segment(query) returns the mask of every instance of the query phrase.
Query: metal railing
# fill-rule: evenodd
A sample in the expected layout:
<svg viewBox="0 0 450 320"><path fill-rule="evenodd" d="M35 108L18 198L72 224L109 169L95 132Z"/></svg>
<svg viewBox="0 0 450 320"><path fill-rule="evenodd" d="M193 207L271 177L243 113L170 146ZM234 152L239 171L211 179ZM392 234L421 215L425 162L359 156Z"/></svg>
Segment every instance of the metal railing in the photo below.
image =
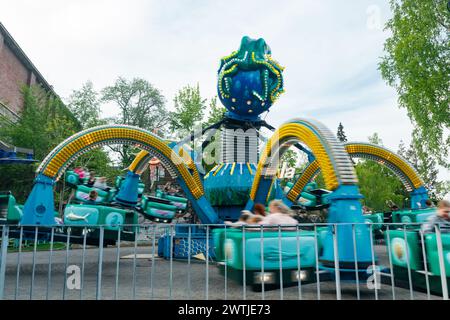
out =
<svg viewBox="0 0 450 320"><path fill-rule="evenodd" d="M183 225L165 224L131 225L121 228L106 226L53 227L1 225L0 268L0 299L68 299L282 299L448 299L448 285L450 270L450 234L443 233L437 225L434 233L423 233L418 224L367 223L350 225L352 235L344 239L340 236L343 224L300 224L296 226L252 226L232 227L225 225ZM369 255L360 249L361 232L365 227L369 235ZM334 261L325 263L323 256L325 248L333 252ZM370 257L363 266L360 259L363 254ZM353 252L349 261L348 252Z"/></svg>

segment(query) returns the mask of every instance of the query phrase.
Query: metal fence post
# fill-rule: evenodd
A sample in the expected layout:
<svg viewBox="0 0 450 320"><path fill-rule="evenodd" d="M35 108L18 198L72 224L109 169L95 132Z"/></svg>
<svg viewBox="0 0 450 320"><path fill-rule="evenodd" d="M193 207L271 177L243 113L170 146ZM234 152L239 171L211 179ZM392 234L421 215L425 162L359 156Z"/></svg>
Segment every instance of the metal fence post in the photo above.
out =
<svg viewBox="0 0 450 320"><path fill-rule="evenodd" d="M278 246L279 264L279 268L280 276L279 274L280 288L280 300L284 300L284 296L283 277L282 256L282 250L281 231L281 227L282 226L278 225Z"/></svg>
<svg viewBox="0 0 450 320"><path fill-rule="evenodd" d="M247 300L246 297L246 287L247 283L246 274L246 254L245 256L246 248L246 236L245 231L246 229L244 224L242 231L242 254L243 264L242 262L243 268L243 300Z"/></svg>
<svg viewBox="0 0 450 320"><path fill-rule="evenodd" d="M6 269L7 250L8 246L9 238L9 226L4 225L2 229L2 241L1 245L0 262L0 300L3 300L4 296L5 275Z"/></svg>
<svg viewBox="0 0 450 320"><path fill-rule="evenodd" d="M172 295L173 279L173 264L174 244L174 226L172 223L170 226L169 233L170 231L169 237L170 235L170 253L169 280L169 299L171 300L173 299Z"/></svg>
<svg viewBox="0 0 450 320"><path fill-rule="evenodd" d="M96 294L96 299L101 301L102 297L102 277L103 257L104 236L104 230L103 226L100 226L99 252L98 261L97 285Z"/></svg>
<svg viewBox="0 0 450 320"><path fill-rule="evenodd" d="M118 294L119 278L120 258L120 250L121 232L119 227L117 234L117 239L116 258L116 264L115 281L114 300L117 300Z"/></svg>
<svg viewBox="0 0 450 320"><path fill-rule="evenodd" d="M14 298L16 301L19 293L19 283L20 275L21 261L23 234L23 227L20 227L19 246L17 257L17 264L16 279L16 283L15 294Z"/></svg>
<svg viewBox="0 0 450 320"><path fill-rule="evenodd" d="M378 300L378 293L377 289L378 285L377 280L378 275L377 274L378 271L376 266L375 263L374 245L373 234L373 223L370 223L369 226L370 229L369 229L371 248L372 267L374 278L374 286L375 300Z"/></svg>
<svg viewBox="0 0 450 320"><path fill-rule="evenodd" d="M437 226L435 226L436 234L436 238L438 254L440 268L441 282L442 288L443 300L447 300L449 299L447 283L446 275L446 271L444 262L443 249L441 234L440 228Z"/></svg>
<svg viewBox="0 0 450 320"><path fill-rule="evenodd" d="M411 268L410 263L410 255L408 247L407 235L406 230L406 226L404 223L403 228L403 232L405 244L405 249L407 266L408 276L409 285L410 293L410 300L414 300L414 290L412 280Z"/></svg>
<svg viewBox="0 0 450 320"><path fill-rule="evenodd" d="M70 227L67 231L66 244L66 253L64 277L63 296L63 300L65 300L67 283L67 272L69 260L70 242L70 235L71 231Z"/></svg>
<svg viewBox="0 0 450 320"><path fill-rule="evenodd" d="M133 259L133 265L132 284L132 295L134 301L136 297L136 273L137 259L136 261L137 250L138 234L135 234L134 246ZM120 232L120 229L119 230Z"/></svg>
<svg viewBox="0 0 450 320"><path fill-rule="evenodd" d="M263 278L264 272L264 239L263 226L261 225L260 235L261 239L260 243L261 249L260 247L260 252L261 262L260 260L261 266L261 274ZM265 285L264 281L261 281L261 297L263 301L265 298Z"/></svg>
<svg viewBox="0 0 450 320"><path fill-rule="evenodd" d="M300 230L298 224L296 227L296 240L297 260L297 275L298 295L298 299L301 300L302 300L302 290L301 269L300 247L300 236L299 234Z"/></svg>
<svg viewBox="0 0 450 320"><path fill-rule="evenodd" d="M152 245L152 250L151 269L150 275L151 291L151 299L154 299L154 274L155 264L155 260L156 248L155 250L156 244L156 231L157 225L155 225L153 226Z"/></svg>
<svg viewBox="0 0 450 320"><path fill-rule="evenodd" d="M426 282L427 294L427 299L430 300L430 292L429 277L429 273L427 263L427 259L425 246L424 235L422 230L419 230L420 235L420 239L422 251L422 255L424 264L425 278Z"/></svg>
<svg viewBox="0 0 450 320"><path fill-rule="evenodd" d="M226 247L224 249L224 290L224 297L226 301L228 298L228 268L227 263L228 265L228 259ZM225 225L224 231L224 235L225 243L227 240L227 225Z"/></svg>
<svg viewBox="0 0 450 320"><path fill-rule="evenodd" d="M37 249L38 233L38 226L35 227L34 241L33 246L32 265L31 283L30 288L30 300L34 299L33 298L34 282L35 278L36 256Z"/></svg>
<svg viewBox="0 0 450 320"><path fill-rule="evenodd" d="M387 252L389 259L390 276L392 293L392 299L395 300L395 281L393 267L392 259L391 255L390 238L390 231L389 226L388 224L386 229L387 239Z"/></svg>
<svg viewBox="0 0 450 320"><path fill-rule="evenodd" d="M315 259L315 263L316 271L315 269L316 275L316 282L317 296L317 300L319 300L321 299L321 295L320 288L321 290L320 283L319 263L319 255L318 250L319 250L318 246L317 227L317 225L314 225L314 243Z"/></svg>
<svg viewBox="0 0 450 320"><path fill-rule="evenodd" d="M46 296L46 300L49 300L51 286L51 282L52 264L53 253L54 239L54 229L52 226L51 231L50 249L49 253L48 270L47 287ZM20 230L23 231L23 229Z"/></svg>
<svg viewBox="0 0 450 320"><path fill-rule="evenodd" d="M83 232L83 239L82 256L82 260L81 279L80 298L81 301L83 297L84 283L85 264L86 245L87 239L87 232L88 232L86 227L84 227ZM52 240L53 238L53 233L52 234ZM52 231L53 232L53 228Z"/></svg>
<svg viewBox="0 0 450 320"><path fill-rule="evenodd" d="M206 276L205 274L206 280L206 300L209 300L209 225L207 225L206 234Z"/></svg>
<svg viewBox="0 0 450 320"><path fill-rule="evenodd" d="M188 232L188 273L187 278L188 276L188 299L192 298L191 297L191 261L192 247L191 249L192 236L191 231L192 233L191 226L192 225L189 225Z"/></svg>
<svg viewBox="0 0 450 320"><path fill-rule="evenodd" d="M341 300L341 289L340 276L339 259L338 238L338 228L337 224L333 224L334 230L333 236L334 254L334 259L335 273L336 293L337 300Z"/></svg>
<svg viewBox="0 0 450 320"><path fill-rule="evenodd" d="M355 276L356 284L357 296L357 300L360 300L360 291L359 274L359 270L357 253L356 238L356 228L355 224L352 224L352 232L353 252L355 264Z"/></svg>

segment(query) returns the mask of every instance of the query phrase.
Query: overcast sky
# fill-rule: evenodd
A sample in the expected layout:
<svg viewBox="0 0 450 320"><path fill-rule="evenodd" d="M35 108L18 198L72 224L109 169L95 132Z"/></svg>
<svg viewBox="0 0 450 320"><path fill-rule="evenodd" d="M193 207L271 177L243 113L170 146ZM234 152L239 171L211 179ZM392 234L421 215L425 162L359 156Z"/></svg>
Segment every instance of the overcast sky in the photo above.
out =
<svg viewBox="0 0 450 320"><path fill-rule="evenodd" d="M216 95L216 74L220 58L238 48L242 36L247 35L253 38L263 37L271 47L273 57L286 67L284 74L286 91L272 108L265 120L277 127L291 117L306 117L318 119L335 132L339 123L343 123L348 139L352 141L367 141L368 136L377 131L387 147L396 150L401 139L409 143L412 126L404 109L398 109L396 92L384 83L377 68L387 34L382 27L391 14L386 0L353 0L339 1L331 0L223 1L75 0L0 0L0 20L59 95L65 97L90 79L98 90L111 83L119 76L145 78L162 91L170 109L175 92L185 85L199 82L202 94L208 98ZM106 116L114 114L116 110L109 107L103 110Z"/></svg>

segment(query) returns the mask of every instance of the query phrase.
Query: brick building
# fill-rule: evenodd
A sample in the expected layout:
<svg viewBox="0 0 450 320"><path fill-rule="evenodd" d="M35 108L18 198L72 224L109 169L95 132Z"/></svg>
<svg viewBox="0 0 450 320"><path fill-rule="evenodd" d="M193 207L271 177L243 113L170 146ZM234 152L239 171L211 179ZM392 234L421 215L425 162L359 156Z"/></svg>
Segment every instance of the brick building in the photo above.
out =
<svg viewBox="0 0 450 320"><path fill-rule="evenodd" d="M31 61L19 46L0 21L0 115L4 115L13 121L19 118L20 113L23 108L23 101L20 89L24 85L30 86L35 84L39 84L47 91L56 95L51 87Z"/></svg>

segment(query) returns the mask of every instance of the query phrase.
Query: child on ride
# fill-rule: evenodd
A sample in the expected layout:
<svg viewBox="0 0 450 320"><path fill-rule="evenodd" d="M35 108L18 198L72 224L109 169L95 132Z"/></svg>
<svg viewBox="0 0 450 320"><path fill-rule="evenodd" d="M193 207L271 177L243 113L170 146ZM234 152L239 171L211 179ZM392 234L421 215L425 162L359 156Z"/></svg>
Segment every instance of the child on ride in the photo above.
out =
<svg viewBox="0 0 450 320"><path fill-rule="evenodd" d="M248 221L253 215L250 211L246 210L242 210L241 212L241 216L240 216L238 221L235 222L225 221L225 225L226 224L233 227L237 227L248 224Z"/></svg>
<svg viewBox="0 0 450 320"><path fill-rule="evenodd" d="M89 194L89 197L86 203L91 204L95 204L98 196L98 192L95 190L91 190Z"/></svg>
<svg viewBox="0 0 450 320"><path fill-rule="evenodd" d="M270 214L264 217L259 224L268 225L295 225L299 222L292 217L292 210L285 205L281 200L274 200L270 202L269 207Z"/></svg>
<svg viewBox="0 0 450 320"><path fill-rule="evenodd" d="M424 233L430 233L435 231L435 225L439 225L441 232L450 232L450 202L446 200L443 200L439 202L436 214L431 216L426 223L422 225L422 229Z"/></svg>
<svg viewBox="0 0 450 320"><path fill-rule="evenodd" d="M86 184L87 186L92 187L93 187L96 181L95 173L94 171L90 171L89 179Z"/></svg>
<svg viewBox="0 0 450 320"><path fill-rule="evenodd" d="M260 203L256 203L254 206L253 210L254 214L259 216L264 217L266 216L266 209L264 205Z"/></svg>
<svg viewBox="0 0 450 320"><path fill-rule="evenodd" d="M77 175L78 173L78 175L81 180L84 176L84 172L82 168L83 167L77 167L73 170Z"/></svg>
<svg viewBox="0 0 450 320"><path fill-rule="evenodd" d="M93 187L103 190L105 190L109 189L108 185L107 184L107 178L105 177L101 177L97 179L96 178L94 185L93 183Z"/></svg>

